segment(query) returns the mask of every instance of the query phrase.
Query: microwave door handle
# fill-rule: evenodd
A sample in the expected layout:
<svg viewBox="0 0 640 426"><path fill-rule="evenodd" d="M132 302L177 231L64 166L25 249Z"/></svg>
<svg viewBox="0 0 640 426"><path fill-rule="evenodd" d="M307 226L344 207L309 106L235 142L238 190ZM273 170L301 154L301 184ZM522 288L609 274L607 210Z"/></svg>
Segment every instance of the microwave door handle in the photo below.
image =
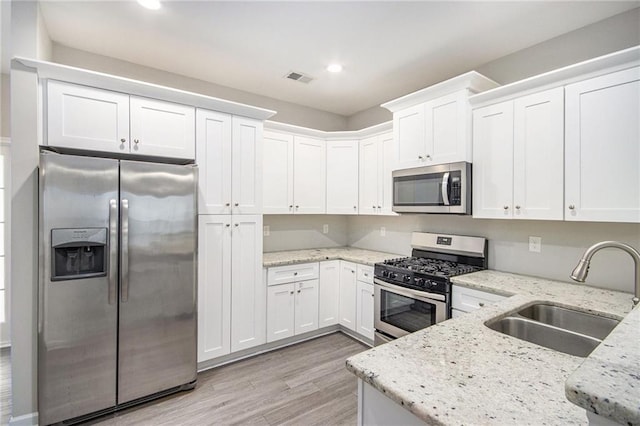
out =
<svg viewBox="0 0 640 426"><path fill-rule="evenodd" d="M448 190L448 186L449 182L450 174L449 172L445 172L443 176L441 184L441 189L442 197L443 201L446 206L450 205Z"/></svg>

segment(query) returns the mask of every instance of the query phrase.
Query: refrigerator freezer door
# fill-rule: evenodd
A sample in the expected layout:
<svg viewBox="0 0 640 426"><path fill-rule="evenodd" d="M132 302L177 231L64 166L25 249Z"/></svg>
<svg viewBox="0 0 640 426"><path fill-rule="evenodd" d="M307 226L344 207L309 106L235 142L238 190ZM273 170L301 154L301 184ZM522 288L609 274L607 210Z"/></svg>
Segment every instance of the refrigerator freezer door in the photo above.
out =
<svg viewBox="0 0 640 426"><path fill-rule="evenodd" d="M196 169L192 166L180 166L127 161L121 161L121 264L128 267L121 269L121 280L120 295L118 394L118 405L194 381L196 377L196 287L195 274L196 226Z"/></svg>
<svg viewBox="0 0 640 426"><path fill-rule="evenodd" d="M117 318L117 303L115 299L117 235L118 160L69 156L43 152L40 157L40 260L38 338L38 395L40 424L50 424L114 406L116 402Z"/></svg>

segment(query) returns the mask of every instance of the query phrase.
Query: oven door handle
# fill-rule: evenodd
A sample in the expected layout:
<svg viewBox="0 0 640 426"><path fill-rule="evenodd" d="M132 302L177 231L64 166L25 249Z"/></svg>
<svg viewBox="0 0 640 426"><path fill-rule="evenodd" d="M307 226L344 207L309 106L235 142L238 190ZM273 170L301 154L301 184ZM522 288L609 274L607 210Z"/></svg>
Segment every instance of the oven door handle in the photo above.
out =
<svg viewBox="0 0 640 426"><path fill-rule="evenodd" d="M446 206L450 205L448 190L450 175L449 171L443 174L443 175L441 183L441 192L444 205Z"/></svg>
<svg viewBox="0 0 640 426"><path fill-rule="evenodd" d="M386 289L394 293L408 297L413 298L424 301L434 300L435 301L446 302L446 296L441 294L430 293L425 291L417 291L413 290L403 287L388 283L379 279L375 278L374 283L381 287Z"/></svg>

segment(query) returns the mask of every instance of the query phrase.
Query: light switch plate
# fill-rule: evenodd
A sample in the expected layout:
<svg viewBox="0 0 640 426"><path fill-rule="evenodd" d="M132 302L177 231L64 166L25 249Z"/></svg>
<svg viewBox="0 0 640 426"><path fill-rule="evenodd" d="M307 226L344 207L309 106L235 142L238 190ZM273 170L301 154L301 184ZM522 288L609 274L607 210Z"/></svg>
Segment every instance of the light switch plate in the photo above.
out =
<svg viewBox="0 0 640 426"><path fill-rule="evenodd" d="M328 224L324 224L323 227L323 234L328 234L329 232L329 226Z"/></svg>
<svg viewBox="0 0 640 426"><path fill-rule="evenodd" d="M532 252L537 252L537 253L541 252L541 237L534 236L530 236L529 239L529 251Z"/></svg>
<svg viewBox="0 0 640 426"><path fill-rule="evenodd" d="M270 236L270 227L267 225L266 224L263 228L263 236L268 237L266 236Z"/></svg>

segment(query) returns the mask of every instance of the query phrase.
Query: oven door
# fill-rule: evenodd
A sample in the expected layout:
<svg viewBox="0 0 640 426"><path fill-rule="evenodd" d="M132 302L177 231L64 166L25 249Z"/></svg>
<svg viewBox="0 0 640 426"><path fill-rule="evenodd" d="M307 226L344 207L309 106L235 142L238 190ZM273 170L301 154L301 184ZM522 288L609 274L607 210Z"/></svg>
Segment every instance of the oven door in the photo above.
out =
<svg viewBox="0 0 640 426"><path fill-rule="evenodd" d="M374 284L374 323L375 329L397 338L430 326L447 319L447 308L446 295L436 294L404 288L375 279Z"/></svg>

